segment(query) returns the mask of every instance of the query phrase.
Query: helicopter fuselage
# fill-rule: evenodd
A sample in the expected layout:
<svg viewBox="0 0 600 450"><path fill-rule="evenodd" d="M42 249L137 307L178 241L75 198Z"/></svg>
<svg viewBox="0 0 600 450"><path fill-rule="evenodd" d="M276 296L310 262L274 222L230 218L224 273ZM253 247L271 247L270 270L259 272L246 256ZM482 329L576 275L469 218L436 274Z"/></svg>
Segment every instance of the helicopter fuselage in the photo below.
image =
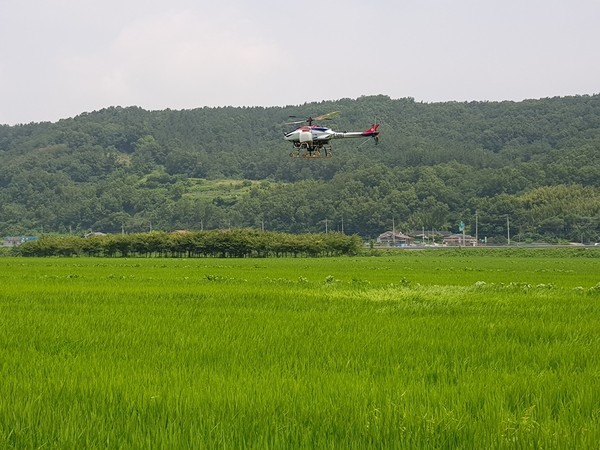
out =
<svg viewBox="0 0 600 450"><path fill-rule="evenodd" d="M292 142L297 147L302 146L307 148L320 147L326 144L328 144L331 139L344 138L357 138L372 137L376 139L379 135L379 131L376 131L380 124L375 124L370 128L362 132L337 132L328 127L316 126L303 126L286 134L285 135L285 139Z"/></svg>
<svg viewBox="0 0 600 450"><path fill-rule="evenodd" d="M338 113L333 112L313 118L309 117L302 121L289 123L301 123L306 122L306 124L294 130L284 134L284 139L293 143L294 150L289 155L293 157L314 158L324 157L328 158L332 156L332 150L329 143L331 139L348 138L373 138L377 145L380 133L378 130L379 124L374 124L367 130L360 132L341 132L335 131L328 127L313 125L313 120L328 120Z"/></svg>

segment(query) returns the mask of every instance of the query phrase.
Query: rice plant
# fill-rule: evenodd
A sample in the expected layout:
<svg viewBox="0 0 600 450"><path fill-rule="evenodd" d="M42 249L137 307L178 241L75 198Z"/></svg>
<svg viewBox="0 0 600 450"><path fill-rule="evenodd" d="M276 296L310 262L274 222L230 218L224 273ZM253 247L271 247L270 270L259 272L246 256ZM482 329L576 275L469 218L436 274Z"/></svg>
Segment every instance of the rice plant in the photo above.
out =
<svg viewBox="0 0 600 450"><path fill-rule="evenodd" d="M12 449L56 448L596 448L600 438L600 292L600 258L584 258L455 256L436 253L376 258L284 259L52 259L0 258L0 447Z"/></svg>

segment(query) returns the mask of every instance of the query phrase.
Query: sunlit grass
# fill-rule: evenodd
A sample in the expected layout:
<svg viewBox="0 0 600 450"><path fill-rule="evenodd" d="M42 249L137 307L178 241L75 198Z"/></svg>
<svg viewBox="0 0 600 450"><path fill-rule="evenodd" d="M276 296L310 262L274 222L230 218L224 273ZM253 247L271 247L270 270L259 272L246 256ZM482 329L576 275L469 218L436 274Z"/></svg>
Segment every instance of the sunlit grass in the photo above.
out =
<svg viewBox="0 0 600 450"><path fill-rule="evenodd" d="M216 197L227 200L236 199L249 192L251 187L261 184L260 182L247 180L216 179L212 180L204 179L190 178L188 181L188 191L184 196L203 199L209 201L213 201Z"/></svg>
<svg viewBox="0 0 600 450"><path fill-rule="evenodd" d="M0 259L0 447L8 448L596 448L600 438L600 333L600 259L577 260L422 256L388 258L282 259L241 260L93 259Z"/></svg>

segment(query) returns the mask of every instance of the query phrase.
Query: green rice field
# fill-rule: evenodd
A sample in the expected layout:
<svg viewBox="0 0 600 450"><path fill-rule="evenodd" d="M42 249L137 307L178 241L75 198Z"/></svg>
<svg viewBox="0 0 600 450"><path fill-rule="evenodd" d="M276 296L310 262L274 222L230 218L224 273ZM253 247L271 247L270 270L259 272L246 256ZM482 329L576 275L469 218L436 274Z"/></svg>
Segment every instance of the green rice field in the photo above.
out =
<svg viewBox="0 0 600 450"><path fill-rule="evenodd" d="M372 448L385 449L600 449L600 252L589 248L584 258L571 252L487 252L451 251L410 252L368 257L252 259L82 258L0 258L0 449L225 449Z"/></svg>

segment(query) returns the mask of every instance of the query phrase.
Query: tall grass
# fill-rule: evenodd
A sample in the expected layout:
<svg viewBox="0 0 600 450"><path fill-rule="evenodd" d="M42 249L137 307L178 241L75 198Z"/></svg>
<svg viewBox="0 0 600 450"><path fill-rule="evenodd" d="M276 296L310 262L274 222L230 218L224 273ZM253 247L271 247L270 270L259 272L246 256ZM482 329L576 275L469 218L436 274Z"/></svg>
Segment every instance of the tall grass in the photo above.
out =
<svg viewBox="0 0 600 450"><path fill-rule="evenodd" d="M600 261L469 257L419 257L257 260L192 260L0 259L0 448L595 448L600 440L600 288Z"/></svg>

